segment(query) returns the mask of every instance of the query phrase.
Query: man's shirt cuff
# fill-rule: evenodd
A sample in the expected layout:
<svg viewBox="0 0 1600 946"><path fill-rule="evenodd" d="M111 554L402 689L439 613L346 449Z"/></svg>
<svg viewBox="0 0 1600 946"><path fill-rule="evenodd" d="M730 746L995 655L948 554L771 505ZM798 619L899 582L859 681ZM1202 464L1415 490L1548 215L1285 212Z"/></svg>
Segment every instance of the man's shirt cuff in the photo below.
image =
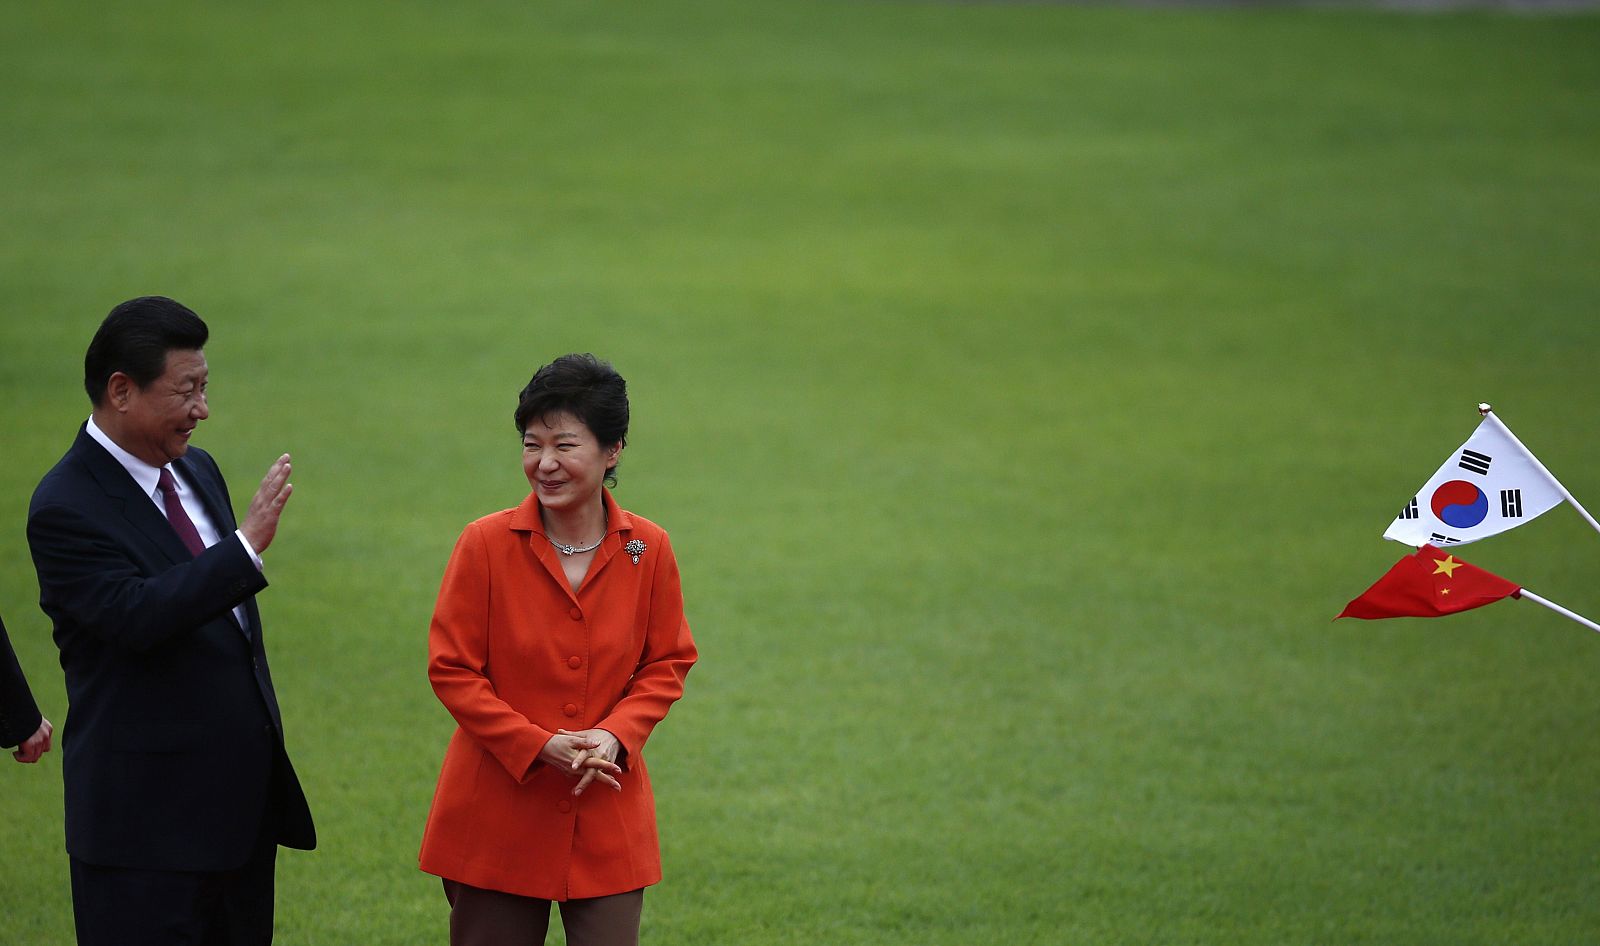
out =
<svg viewBox="0 0 1600 946"><path fill-rule="evenodd" d="M258 570L263 570L263 565L262 560L259 555L245 536L242 530L236 530L235 534L250 557Z"/></svg>

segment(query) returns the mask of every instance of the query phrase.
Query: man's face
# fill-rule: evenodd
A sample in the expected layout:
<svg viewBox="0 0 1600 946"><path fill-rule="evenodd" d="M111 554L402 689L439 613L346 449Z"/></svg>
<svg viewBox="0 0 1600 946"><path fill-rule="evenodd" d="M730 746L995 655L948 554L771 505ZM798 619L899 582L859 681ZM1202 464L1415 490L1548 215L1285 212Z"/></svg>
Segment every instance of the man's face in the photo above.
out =
<svg viewBox="0 0 1600 946"><path fill-rule="evenodd" d="M187 453L190 437L199 422L209 416L206 394L208 370L202 351L177 349L167 352L164 373L143 390L119 373L112 378L113 406L122 416L119 445L137 457L155 466L161 466Z"/></svg>

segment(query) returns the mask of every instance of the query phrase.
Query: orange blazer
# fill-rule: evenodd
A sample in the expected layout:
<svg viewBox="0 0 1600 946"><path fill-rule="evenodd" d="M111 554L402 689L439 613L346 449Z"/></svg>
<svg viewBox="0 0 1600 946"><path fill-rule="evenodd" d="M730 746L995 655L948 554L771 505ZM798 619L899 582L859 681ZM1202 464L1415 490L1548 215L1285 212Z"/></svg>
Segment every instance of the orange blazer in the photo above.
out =
<svg viewBox="0 0 1600 946"><path fill-rule="evenodd" d="M646 739L679 697L697 652L683 613L679 573L666 531L623 510L603 491L609 528L576 595L542 529L537 498L532 494L518 507L480 518L463 530L446 568L429 631L429 676L435 693L459 724L448 745L422 841L419 866L426 872L474 886L542 899L590 898L631 891L660 881L661 868L652 792L642 752ZM538 752L557 729L604 728L623 744L621 793L599 784L573 798L575 779L538 761Z"/></svg>

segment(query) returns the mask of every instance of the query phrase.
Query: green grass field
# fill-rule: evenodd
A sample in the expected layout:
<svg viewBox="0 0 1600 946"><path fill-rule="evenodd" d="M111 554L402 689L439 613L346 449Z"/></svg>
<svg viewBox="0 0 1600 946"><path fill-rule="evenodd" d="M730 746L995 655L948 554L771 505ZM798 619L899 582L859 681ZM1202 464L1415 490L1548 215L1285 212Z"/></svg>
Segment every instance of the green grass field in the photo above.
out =
<svg viewBox="0 0 1600 946"><path fill-rule="evenodd" d="M1336 10L1143 9L960 3L293 3L155 3L83 11L10 3L0 41L0 279L7 291L0 323L0 608L48 716L60 723L65 701L24 538L27 497L88 411L79 383L86 340L114 302L153 291L185 300L211 323L212 416L196 439L220 458L241 502L274 455L293 452L297 484L260 598L291 747L320 823L321 850L280 857L278 943L442 944L447 906L414 857L450 722L425 680L426 627L443 562L462 524L524 496L511 409L532 368L570 349L608 356L630 380L635 420L617 497L673 532L702 661L650 748L668 877L647 896L643 936L651 944L1484 944L1600 942L1600 636L1524 602L1433 621L1329 622L1406 550L1378 538L1396 510L1473 428L1485 399L1576 495L1600 510L1600 266L1600 18ZM0 764L0 944L51 946L73 941L56 752L37 767ZM1466 558L1590 616L1600 616L1600 537L1565 508L1461 553Z"/></svg>

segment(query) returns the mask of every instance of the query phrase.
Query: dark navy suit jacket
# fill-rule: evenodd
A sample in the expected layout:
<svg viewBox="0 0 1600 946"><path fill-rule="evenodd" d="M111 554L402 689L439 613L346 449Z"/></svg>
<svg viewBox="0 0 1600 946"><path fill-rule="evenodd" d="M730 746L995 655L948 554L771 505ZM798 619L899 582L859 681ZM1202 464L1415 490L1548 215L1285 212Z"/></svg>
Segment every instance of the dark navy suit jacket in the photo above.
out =
<svg viewBox="0 0 1600 946"><path fill-rule="evenodd" d="M268 583L233 533L237 526L223 477L210 455L192 446L173 466L198 495L224 539L193 558L161 512L116 459L81 429L72 447L41 481L31 501L26 532L40 585L40 607L51 618L65 676L68 705L62 740L67 849L75 859L102 866L181 871L229 870L244 864L264 830L282 846L314 848L315 832L306 799L285 750L280 712L271 680L254 595ZM243 603L249 627L241 629L231 610Z"/></svg>

